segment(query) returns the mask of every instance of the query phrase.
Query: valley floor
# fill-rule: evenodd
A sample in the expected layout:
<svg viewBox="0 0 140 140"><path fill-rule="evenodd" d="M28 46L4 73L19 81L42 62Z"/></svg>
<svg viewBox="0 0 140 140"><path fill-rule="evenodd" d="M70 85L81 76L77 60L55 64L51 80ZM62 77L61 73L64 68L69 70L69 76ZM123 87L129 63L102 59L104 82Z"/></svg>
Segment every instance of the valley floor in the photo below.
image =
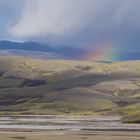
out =
<svg viewBox="0 0 140 140"><path fill-rule="evenodd" d="M22 116L4 116L0 117L0 140L140 140L140 124L127 124L121 123L120 118L119 116L70 116L46 115L48 116L44 115L43 116L39 115L33 116L26 115Z"/></svg>
<svg viewBox="0 0 140 140"><path fill-rule="evenodd" d="M140 140L140 133L138 132L86 132L86 133L81 131L81 132L70 133L56 132L5 132L1 131L0 134L0 139L3 140L85 140L83 139L92 140Z"/></svg>

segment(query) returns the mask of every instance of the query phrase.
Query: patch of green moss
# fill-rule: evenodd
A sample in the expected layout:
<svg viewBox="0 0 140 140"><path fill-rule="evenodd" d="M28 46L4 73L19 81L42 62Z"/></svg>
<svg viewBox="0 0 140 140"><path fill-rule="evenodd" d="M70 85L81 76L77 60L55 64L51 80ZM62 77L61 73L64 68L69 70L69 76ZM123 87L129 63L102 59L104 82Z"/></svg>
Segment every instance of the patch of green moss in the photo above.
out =
<svg viewBox="0 0 140 140"><path fill-rule="evenodd" d="M129 113L129 115L124 116L122 120L123 122L128 123L140 123L140 111L139 110L132 113Z"/></svg>
<svg viewBox="0 0 140 140"><path fill-rule="evenodd" d="M140 98L140 93L135 94L128 97L130 98L135 99L137 98Z"/></svg>

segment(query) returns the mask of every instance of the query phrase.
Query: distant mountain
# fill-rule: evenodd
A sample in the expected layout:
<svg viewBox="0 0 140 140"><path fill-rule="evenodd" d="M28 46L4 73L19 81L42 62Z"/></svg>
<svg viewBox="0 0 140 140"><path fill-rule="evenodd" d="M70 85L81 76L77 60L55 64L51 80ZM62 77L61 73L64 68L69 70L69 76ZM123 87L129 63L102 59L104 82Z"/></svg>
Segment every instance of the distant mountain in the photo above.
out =
<svg viewBox="0 0 140 140"><path fill-rule="evenodd" d="M121 61L134 60L140 60L140 52L139 51L137 52L120 52L116 55L118 55L118 57L117 61Z"/></svg>
<svg viewBox="0 0 140 140"><path fill-rule="evenodd" d="M78 47L62 46L58 46L56 47L46 44L34 42L18 42L4 41L0 41L0 55L14 55L25 56L29 56L37 58L50 59L67 59L80 60L84 60L84 57L91 53L90 52L90 51L82 49ZM116 58L117 59L112 61L115 61L140 60L140 52L116 52L115 56ZM107 60L102 60L102 62L109 63L113 60L105 61Z"/></svg>
<svg viewBox="0 0 140 140"><path fill-rule="evenodd" d="M0 50L10 50L11 53L11 50L16 50L16 51L12 51L12 54L17 54L17 50L18 50L18 53L20 49L20 54L24 54L26 52L21 53L23 51L28 51L32 52L31 54L35 53L39 51L40 54L44 55L45 53L43 52L46 52L56 54L62 57L70 59L74 59L78 58L77 55L78 54L84 54L85 52L85 51L74 47L70 47L64 46L55 47L45 44L43 44L35 42L20 42L22 43L17 42L5 41L0 41ZM0 53L1 54L4 52Z"/></svg>
<svg viewBox="0 0 140 140"><path fill-rule="evenodd" d="M40 44L42 43L30 42L18 42L4 41L0 41L0 50L10 49L23 50L38 51L52 51L53 49L54 48L47 46L49 45Z"/></svg>
<svg viewBox="0 0 140 140"><path fill-rule="evenodd" d="M24 56L36 58L43 59L69 59L64 56L54 53L48 52L34 51L28 50L30 51L24 50L18 50L12 49L9 49L5 50L0 50L0 55L3 56Z"/></svg>

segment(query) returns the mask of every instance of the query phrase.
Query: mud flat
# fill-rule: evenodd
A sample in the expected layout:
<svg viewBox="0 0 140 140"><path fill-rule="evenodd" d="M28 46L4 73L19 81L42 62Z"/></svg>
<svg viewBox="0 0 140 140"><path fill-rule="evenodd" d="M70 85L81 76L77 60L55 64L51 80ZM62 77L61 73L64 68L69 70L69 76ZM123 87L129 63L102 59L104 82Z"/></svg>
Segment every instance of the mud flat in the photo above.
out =
<svg viewBox="0 0 140 140"><path fill-rule="evenodd" d="M123 124L121 121L121 117L119 116L95 116L97 117L89 116L57 116L59 115L53 116L49 115L35 116L28 116L24 115L26 116L6 116L0 117L0 140L83 140L81 139L95 140L140 140L140 124Z"/></svg>
<svg viewBox="0 0 140 140"><path fill-rule="evenodd" d="M70 132L65 133L60 131L46 132L9 132L1 131L0 134L0 139L3 140L85 140L83 139L92 140L140 140L140 133L138 132L105 132L104 131L100 132L95 132L86 131L88 132L83 131L70 133Z"/></svg>

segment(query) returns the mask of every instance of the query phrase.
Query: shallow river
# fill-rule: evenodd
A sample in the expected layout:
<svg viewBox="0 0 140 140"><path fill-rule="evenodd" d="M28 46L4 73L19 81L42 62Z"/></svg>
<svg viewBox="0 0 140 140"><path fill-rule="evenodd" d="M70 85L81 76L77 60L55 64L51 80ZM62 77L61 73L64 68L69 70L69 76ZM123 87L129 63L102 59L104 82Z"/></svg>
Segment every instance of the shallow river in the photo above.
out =
<svg viewBox="0 0 140 140"><path fill-rule="evenodd" d="M47 115L25 116L27 115L23 116L18 116L4 117L0 117L0 129L22 129L27 130L25 129L38 130L57 130L76 131L84 130L103 131L140 131L140 124L124 124L120 121L121 117L119 116L98 116L94 117L88 116L59 116L55 115L56 116Z"/></svg>

